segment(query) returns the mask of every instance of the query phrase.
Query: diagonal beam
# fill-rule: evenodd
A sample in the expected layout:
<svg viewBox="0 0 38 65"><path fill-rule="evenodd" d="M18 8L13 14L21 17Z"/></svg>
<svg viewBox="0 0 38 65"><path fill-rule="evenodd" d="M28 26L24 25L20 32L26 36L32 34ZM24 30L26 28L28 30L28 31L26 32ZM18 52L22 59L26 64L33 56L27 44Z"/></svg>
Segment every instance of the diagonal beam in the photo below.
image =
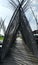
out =
<svg viewBox="0 0 38 65"><path fill-rule="evenodd" d="M22 7L24 0L22 0L21 4L21 8Z"/></svg>
<svg viewBox="0 0 38 65"><path fill-rule="evenodd" d="M10 29L11 25L13 22L14 21L12 21L16 14L17 10L19 11L21 7L20 4L19 4L16 9L14 13L11 18L10 22L7 29L8 30ZM21 4L22 6L23 1L24 0L22 0ZM9 31L7 31L7 32L8 32Z"/></svg>
<svg viewBox="0 0 38 65"><path fill-rule="evenodd" d="M1 60L2 62L5 57L7 53L8 52L11 45L12 44L13 44L16 38L17 31L19 30L19 5L18 8L17 7L15 14L14 12L14 17L11 18L13 19L9 22L11 22L7 29L7 31L6 31L3 43L1 56ZM14 24L14 28L13 26Z"/></svg>
<svg viewBox="0 0 38 65"><path fill-rule="evenodd" d="M23 8L25 12L28 8L30 3L30 0L29 0L24 4Z"/></svg>
<svg viewBox="0 0 38 65"><path fill-rule="evenodd" d="M21 14L21 22L22 20L20 27L21 25L20 29L22 30L20 30L23 36L23 38L25 42L30 49L37 58L38 56L38 51L36 42L33 35L32 31L30 27L29 22L26 17L22 9Z"/></svg>
<svg viewBox="0 0 38 65"><path fill-rule="evenodd" d="M16 7L18 5L12 0L10 1L15 4Z"/></svg>
<svg viewBox="0 0 38 65"><path fill-rule="evenodd" d="M16 8L15 4L10 1L9 2L10 4Z"/></svg>
<svg viewBox="0 0 38 65"><path fill-rule="evenodd" d="M32 7L30 7L31 10L36 22L37 24L37 19L32 9Z"/></svg>
<svg viewBox="0 0 38 65"><path fill-rule="evenodd" d="M1 27L2 27L6 19L7 18L5 18L2 23Z"/></svg>
<svg viewBox="0 0 38 65"><path fill-rule="evenodd" d="M16 15L19 10L19 5L15 10L13 15L12 16L8 26L6 32L8 35L11 25L13 26L12 23L13 25L13 21L16 16Z"/></svg>

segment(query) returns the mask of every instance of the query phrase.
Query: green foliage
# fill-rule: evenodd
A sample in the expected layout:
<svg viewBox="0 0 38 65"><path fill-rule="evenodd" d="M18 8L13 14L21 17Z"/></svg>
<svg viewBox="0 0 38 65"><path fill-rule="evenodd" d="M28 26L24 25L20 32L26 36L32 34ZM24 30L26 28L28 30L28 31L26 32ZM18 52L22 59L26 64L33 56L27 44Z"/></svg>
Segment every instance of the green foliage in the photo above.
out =
<svg viewBox="0 0 38 65"><path fill-rule="evenodd" d="M5 38L2 36L0 36L0 40L3 40Z"/></svg>

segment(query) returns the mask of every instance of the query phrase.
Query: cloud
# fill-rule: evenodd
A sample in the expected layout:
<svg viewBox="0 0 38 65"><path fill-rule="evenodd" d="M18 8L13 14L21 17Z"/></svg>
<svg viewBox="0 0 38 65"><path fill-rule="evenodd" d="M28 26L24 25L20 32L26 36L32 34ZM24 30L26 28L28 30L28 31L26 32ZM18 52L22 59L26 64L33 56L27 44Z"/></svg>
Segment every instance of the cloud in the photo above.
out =
<svg viewBox="0 0 38 65"><path fill-rule="evenodd" d="M7 28L7 27L10 21L12 15L14 11L14 8L13 11L8 8L4 7L0 5L0 17L2 17L3 21L6 17L5 24L6 30ZM0 33L0 34L4 35L3 29Z"/></svg>
<svg viewBox="0 0 38 65"><path fill-rule="evenodd" d="M36 4L36 0L33 0L32 3L35 4Z"/></svg>

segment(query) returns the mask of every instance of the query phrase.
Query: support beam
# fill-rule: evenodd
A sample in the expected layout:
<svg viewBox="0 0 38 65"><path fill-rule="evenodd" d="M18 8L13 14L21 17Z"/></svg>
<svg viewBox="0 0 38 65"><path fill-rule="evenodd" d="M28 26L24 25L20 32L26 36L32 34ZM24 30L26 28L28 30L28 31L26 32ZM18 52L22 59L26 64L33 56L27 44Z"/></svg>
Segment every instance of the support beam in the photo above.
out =
<svg viewBox="0 0 38 65"><path fill-rule="evenodd" d="M21 12L21 22L22 20L20 27L21 25L20 29L22 30L20 30L22 35L23 35L24 40L27 45L36 57L38 57L38 52L37 45L35 40L31 29L28 21L26 17L23 12L22 10Z"/></svg>
<svg viewBox="0 0 38 65"><path fill-rule="evenodd" d="M5 35L2 48L1 51L2 49L1 57L1 61L3 61L3 60L7 54L11 45L12 43L13 45L14 40L15 42L17 32L19 27L19 7L17 11L17 12L14 18L15 19L11 21L14 22L14 23L11 23L12 26L10 28L11 29L7 29L7 32L9 30L9 32L7 33L5 33ZM12 27L13 26L12 24L14 24L15 23L14 28ZM14 30L13 31L13 29L14 29Z"/></svg>

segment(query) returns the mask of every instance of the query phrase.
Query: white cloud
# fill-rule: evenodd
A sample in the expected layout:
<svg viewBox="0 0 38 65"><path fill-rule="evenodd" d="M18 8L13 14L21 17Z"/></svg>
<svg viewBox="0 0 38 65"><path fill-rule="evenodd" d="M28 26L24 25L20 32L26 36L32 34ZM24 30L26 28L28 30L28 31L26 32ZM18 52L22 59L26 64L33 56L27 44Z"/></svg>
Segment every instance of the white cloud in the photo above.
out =
<svg viewBox="0 0 38 65"><path fill-rule="evenodd" d="M36 0L33 0L32 3L35 4L36 4Z"/></svg>
<svg viewBox="0 0 38 65"><path fill-rule="evenodd" d="M6 29L8 25L12 15L14 11L14 8L13 11L8 8L4 7L0 5L0 18L1 16L4 21L5 17L6 17L5 23ZM1 30L0 34L4 35L4 32L2 31Z"/></svg>

